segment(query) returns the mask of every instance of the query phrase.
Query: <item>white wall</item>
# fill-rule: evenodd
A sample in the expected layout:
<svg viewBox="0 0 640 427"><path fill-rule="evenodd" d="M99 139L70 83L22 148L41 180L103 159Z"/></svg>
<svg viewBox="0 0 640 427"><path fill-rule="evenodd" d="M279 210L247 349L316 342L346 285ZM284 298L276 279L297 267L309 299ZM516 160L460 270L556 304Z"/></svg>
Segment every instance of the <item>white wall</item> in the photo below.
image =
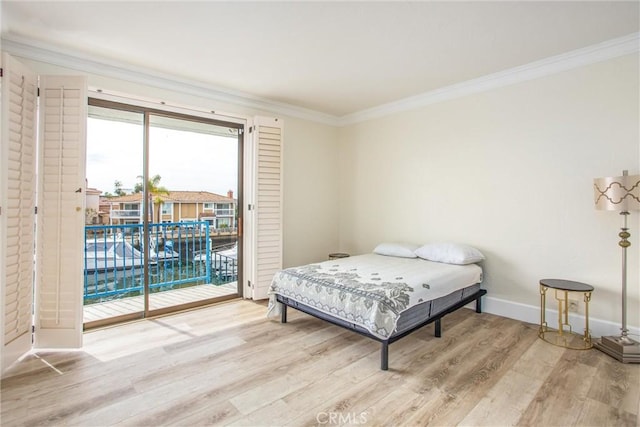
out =
<svg viewBox="0 0 640 427"><path fill-rule="evenodd" d="M337 207L339 194L338 159L338 134L336 128L294 119L285 119L284 142L284 235L285 267L295 266L328 259L328 254L338 250L339 211Z"/></svg>
<svg viewBox="0 0 640 427"><path fill-rule="evenodd" d="M354 253L369 252L379 241L409 241L418 243L451 240L473 244L485 252L485 287L489 290L488 310L518 318L512 310L526 310L535 322L539 303L538 280L546 276L584 281L595 285L591 317L617 328L620 322L620 252L617 245L620 217L614 213L594 211L592 199L592 178L619 174L626 168L631 174L640 173L638 75L638 55L632 55L408 112L340 128L283 116L285 126L284 157L284 265L289 266L326 259L327 253L338 250ZM243 116L266 115L270 112L211 102L205 98L89 75L89 85ZM629 251L629 323L637 328L640 323L638 312L640 225L638 213L630 217L633 244ZM39 72L68 74L69 70L31 62Z"/></svg>
<svg viewBox="0 0 640 427"><path fill-rule="evenodd" d="M587 282L595 286L591 308L591 317L620 324L620 250L617 244L621 217L615 213L595 211L593 204L593 177L619 175L627 168L630 174L640 174L639 95L638 55L630 55L546 77L346 127L340 132L340 249L352 253L369 252L380 241L405 241L419 243L438 241L457 241L477 246L486 255L484 284L495 306L501 300L525 305L510 304L516 311L523 307L538 315L539 299L538 283L541 278L563 278ZM629 324L638 327L639 288L640 216L638 211L630 216L632 246L629 250Z"/></svg>
<svg viewBox="0 0 640 427"><path fill-rule="evenodd" d="M252 109L235 105L212 101L204 97L199 97L92 74L88 74L88 86L109 91L114 91L134 96L166 101L169 104L175 104L227 113L235 116L248 118L258 115L278 117L284 121L284 248L284 266L292 266L327 259L327 254L338 249L338 213L336 206L338 196L337 131L335 127L272 113L268 111ZM65 74L69 75L86 74L78 71L29 60L19 59L40 74Z"/></svg>

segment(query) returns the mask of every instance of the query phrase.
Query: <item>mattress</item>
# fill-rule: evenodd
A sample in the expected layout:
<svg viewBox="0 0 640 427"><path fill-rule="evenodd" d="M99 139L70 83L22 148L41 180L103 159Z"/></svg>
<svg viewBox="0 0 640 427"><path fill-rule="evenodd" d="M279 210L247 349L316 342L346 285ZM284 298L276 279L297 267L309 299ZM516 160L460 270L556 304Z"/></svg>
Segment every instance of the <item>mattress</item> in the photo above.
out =
<svg viewBox="0 0 640 427"><path fill-rule="evenodd" d="M447 297L459 300L462 295L473 293L474 286L482 281L482 268L476 264L458 265L433 262L418 258L404 258L370 254L366 254L281 270L275 274L269 290L269 316L279 315L280 305L275 296L280 295L303 304L316 310L367 330L372 335L381 339L385 339L435 314L438 309L443 310L447 308ZM438 301L439 306L434 306L433 301Z"/></svg>

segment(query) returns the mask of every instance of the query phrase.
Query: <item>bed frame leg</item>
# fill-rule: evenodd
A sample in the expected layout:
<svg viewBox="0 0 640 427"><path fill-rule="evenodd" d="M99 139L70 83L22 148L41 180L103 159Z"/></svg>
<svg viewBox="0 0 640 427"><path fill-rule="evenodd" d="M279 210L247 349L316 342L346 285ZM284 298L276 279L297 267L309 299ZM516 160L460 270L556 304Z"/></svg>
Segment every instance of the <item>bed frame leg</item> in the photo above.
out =
<svg viewBox="0 0 640 427"><path fill-rule="evenodd" d="M439 318L435 320L435 337L441 338L440 337L442 336L441 325L441 318Z"/></svg>
<svg viewBox="0 0 640 427"><path fill-rule="evenodd" d="M388 343L387 341L383 341L381 347L381 370L387 371L388 369Z"/></svg>
<svg viewBox="0 0 640 427"><path fill-rule="evenodd" d="M281 323L287 323L287 305L283 304L282 303L281 319Z"/></svg>
<svg viewBox="0 0 640 427"><path fill-rule="evenodd" d="M476 300L476 313L482 313L481 297L478 297Z"/></svg>

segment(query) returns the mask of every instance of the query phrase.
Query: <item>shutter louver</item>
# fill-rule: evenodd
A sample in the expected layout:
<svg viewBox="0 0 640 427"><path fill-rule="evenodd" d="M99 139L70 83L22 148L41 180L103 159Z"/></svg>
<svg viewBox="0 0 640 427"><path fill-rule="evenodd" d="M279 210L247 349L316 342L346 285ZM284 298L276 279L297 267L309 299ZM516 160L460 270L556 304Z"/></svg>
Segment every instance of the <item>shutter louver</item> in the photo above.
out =
<svg viewBox="0 0 640 427"><path fill-rule="evenodd" d="M85 172L85 150L87 107L86 81L81 77L62 77L44 76L40 82L40 132L37 253L36 278L35 347L80 347L82 337L82 286L84 226Z"/></svg>
<svg viewBox="0 0 640 427"><path fill-rule="evenodd" d="M2 149L0 153L0 168L2 172L0 192L2 209L0 233L0 245L2 292L2 372L31 348L32 332L34 232L34 222L36 179L35 180L37 77L20 63L5 54L3 58L2 99Z"/></svg>
<svg viewBox="0 0 640 427"><path fill-rule="evenodd" d="M282 242L283 238L282 221L283 208L282 203L282 127L281 122L276 119L261 119L256 120L257 162L256 210L256 282L254 286L253 299L259 299L266 298L268 289L275 273L283 268L283 249Z"/></svg>

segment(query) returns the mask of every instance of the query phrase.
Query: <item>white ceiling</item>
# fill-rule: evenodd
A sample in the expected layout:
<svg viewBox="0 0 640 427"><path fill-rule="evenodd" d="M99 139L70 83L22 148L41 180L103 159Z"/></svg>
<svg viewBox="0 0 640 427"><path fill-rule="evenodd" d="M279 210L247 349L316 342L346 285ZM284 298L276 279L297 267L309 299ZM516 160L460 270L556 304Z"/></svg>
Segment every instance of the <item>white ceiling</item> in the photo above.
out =
<svg viewBox="0 0 640 427"><path fill-rule="evenodd" d="M574 50L639 32L639 1L505 2L263 2L95 1L5 1L1 2L3 38L19 37L105 62L115 61L236 93L305 108L339 117Z"/></svg>

